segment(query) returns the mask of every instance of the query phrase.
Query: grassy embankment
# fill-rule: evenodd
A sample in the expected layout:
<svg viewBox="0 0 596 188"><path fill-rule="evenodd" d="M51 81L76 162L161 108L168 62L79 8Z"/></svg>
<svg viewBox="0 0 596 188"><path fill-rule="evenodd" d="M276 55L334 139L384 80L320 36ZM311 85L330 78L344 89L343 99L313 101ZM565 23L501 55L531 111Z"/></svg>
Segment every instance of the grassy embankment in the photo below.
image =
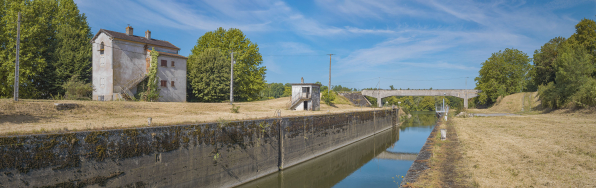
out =
<svg viewBox="0 0 596 188"><path fill-rule="evenodd" d="M447 141L440 141L437 137L433 149L434 156L430 159L431 169L427 170L413 186L418 187L559 187L596 187L596 139L596 115L593 109L544 111L540 110L540 105L535 93L529 93L525 96L533 95L531 99L534 103L526 101L527 107L533 107L533 111L520 113L522 94L517 94L505 97L494 107L484 110L469 110L478 113L509 113L516 112L522 116L458 118L453 118L445 124L449 132L453 132Z"/></svg>
<svg viewBox="0 0 596 188"><path fill-rule="evenodd" d="M333 107L322 103L319 111L293 111L285 108L291 98L287 97L263 101L247 102L239 102L233 103L239 107L239 113L232 113L230 103L209 103L141 102L113 101L104 102L92 101L82 101L22 100L16 103L10 99L0 99L0 135L16 135L21 134L89 130L111 129L118 128L147 126L147 118L152 117L152 126L184 124L208 122L216 122L220 120L230 120L259 119L273 117L276 109L281 109L281 116L295 116L346 112L353 111L368 110L372 108L362 108L351 105L344 97L338 96ZM75 103L79 105L77 109L59 111L55 109L54 103Z"/></svg>

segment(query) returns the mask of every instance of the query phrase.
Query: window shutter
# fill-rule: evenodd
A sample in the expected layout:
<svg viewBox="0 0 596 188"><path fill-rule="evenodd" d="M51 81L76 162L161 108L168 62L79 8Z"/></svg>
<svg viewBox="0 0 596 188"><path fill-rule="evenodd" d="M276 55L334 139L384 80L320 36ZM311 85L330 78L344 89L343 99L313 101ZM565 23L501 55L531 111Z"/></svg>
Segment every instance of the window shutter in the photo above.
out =
<svg viewBox="0 0 596 188"><path fill-rule="evenodd" d="M171 61L171 67L174 67L175 66L175 62L173 61Z"/></svg>
<svg viewBox="0 0 596 188"><path fill-rule="evenodd" d="M174 87L175 87L174 81L171 81L171 86Z"/></svg>
<svg viewBox="0 0 596 188"><path fill-rule="evenodd" d="M166 67L167 67L167 60L161 60L161 66Z"/></svg>

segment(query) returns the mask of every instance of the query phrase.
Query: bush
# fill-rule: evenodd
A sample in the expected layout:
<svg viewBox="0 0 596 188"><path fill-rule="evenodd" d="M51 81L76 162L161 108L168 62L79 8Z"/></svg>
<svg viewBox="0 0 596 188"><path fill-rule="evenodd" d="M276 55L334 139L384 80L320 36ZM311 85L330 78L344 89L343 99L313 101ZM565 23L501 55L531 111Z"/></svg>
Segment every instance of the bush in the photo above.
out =
<svg viewBox="0 0 596 188"><path fill-rule="evenodd" d="M574 106L583 108L591 106L596 106L596 79L592 78L588 78L587 81L582 84L577 92L571 96L571 102L572 102Z"/></svg>
<svg viewBox="0 0 596 188"><path fill-rule="evenodd" d="M240 106L237 106L233 105L231 109L231 113L239 113L239 110Z"/></svg>
<svg viewBox="0 0 596 188"><path fill-rule="evenodd" d="M71 100L89 100L93 90L94 90L92 84L90 83L86 83L78 79L78 75L73 75L67 82L62 85L62 87L66 92L65 91L64 99Z"/></svg>
<svg viewBox="0 0 596 188"><path fill-rule="evenodd" d="M323 99L324 103L328 105L332 105L334 100L336 99L336 95L338 95L334 92L336 91L329 91L331 92L324 91L323 94Z"/></svg>

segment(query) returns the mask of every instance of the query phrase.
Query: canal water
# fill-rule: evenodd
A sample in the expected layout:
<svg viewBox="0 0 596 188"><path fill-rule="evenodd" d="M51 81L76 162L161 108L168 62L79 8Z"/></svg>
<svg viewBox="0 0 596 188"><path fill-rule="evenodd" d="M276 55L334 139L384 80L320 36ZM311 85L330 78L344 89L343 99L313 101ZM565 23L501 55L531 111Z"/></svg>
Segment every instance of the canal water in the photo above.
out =
<svg viewBox="0 0 596 188"><path fill-rule="evenodd" d="M435 125L437 120L434 112L412 112L412 117L403 122L400 128L393 128L316 158L297 165L244 184L238 187L256 188L275 187L286 188L311 187L316 188L341 187L398 187L414 160L415 154L419 152Z"/></svg>

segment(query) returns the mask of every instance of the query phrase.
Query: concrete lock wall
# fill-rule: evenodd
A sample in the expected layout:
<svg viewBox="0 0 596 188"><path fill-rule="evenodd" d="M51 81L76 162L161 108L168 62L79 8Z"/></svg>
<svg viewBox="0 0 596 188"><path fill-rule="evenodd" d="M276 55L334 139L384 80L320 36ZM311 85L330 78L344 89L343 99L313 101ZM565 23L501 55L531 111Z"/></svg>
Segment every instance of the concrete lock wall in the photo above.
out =
<svg viewBox="0 0 596 188"><path fill-rule="evenodd" d="M311 116L199 124L195 125L184 125L70 133L0 137L0 187L38 187L45 186L68 187L101 186L114 187L122 186L135 187L227 187L239 185L300 163L390 128L398 122L395 110L385 110Z"/></svg>

